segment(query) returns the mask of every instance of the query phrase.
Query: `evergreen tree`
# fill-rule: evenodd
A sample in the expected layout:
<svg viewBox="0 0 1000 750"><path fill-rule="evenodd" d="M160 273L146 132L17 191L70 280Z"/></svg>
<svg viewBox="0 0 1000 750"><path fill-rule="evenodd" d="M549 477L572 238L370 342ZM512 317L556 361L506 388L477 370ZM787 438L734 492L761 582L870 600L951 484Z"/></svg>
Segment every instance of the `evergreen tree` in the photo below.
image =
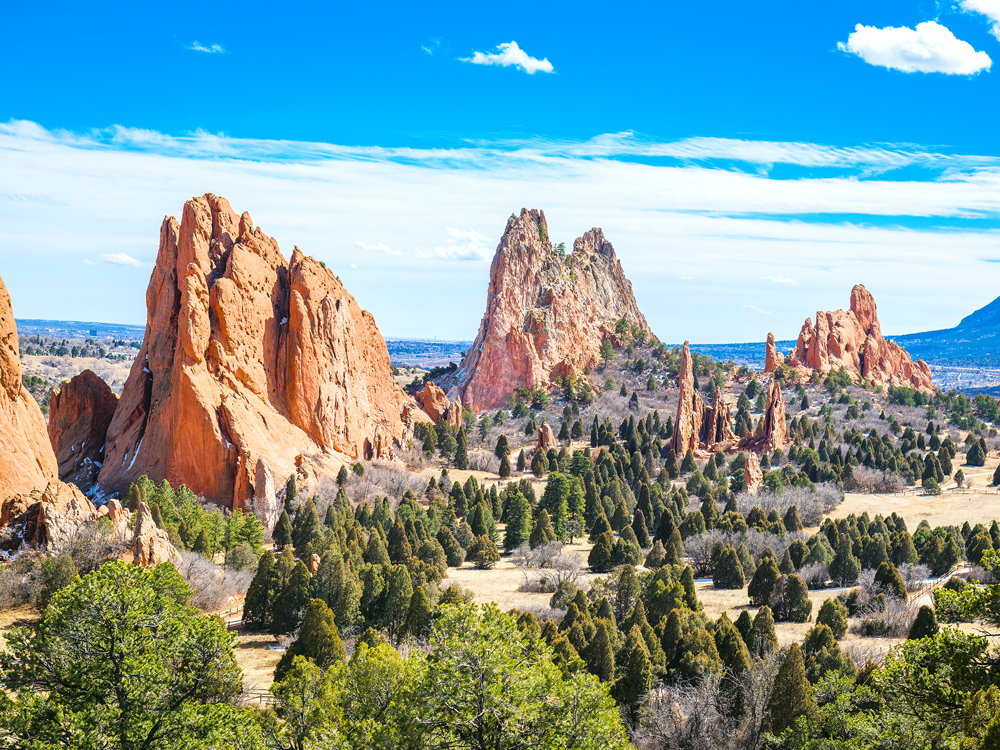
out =
<svg viewBox="0 0 1000 750"><path fill-rule="evenodd" d="M747 591L751 604L758 607L765 605L769 602L779 577L779 571L773 557L763 557L758 565L748 586Z"/></svg>
<svg viewBox="0 0 1000 750"><path fill-rule="evenodd" d="M681 470L676 457L675 451L671 448L669 448L664 463L664 467L670 479L676 479L680 474Z"/></svg>
<svg viewBox="0 0 1000 750"><path fill-rule="evenodd" d="M460 567L464 561L465 555L461 547L449 528L443 525L439 530L436 538L445 553L448 567Z"/></svg>
<svg viewBox="0 0 1000 750"><path fill-rule="evenodd" d="M842 534L838 542L837 551L829 567L829 573L832 579L836 581L842 586L848 585L855 582L860 574L861 570L860 561L853 555L851 540L847 534Z"/></svg>
<svg viewBox="0 0 1000 750"><path fill-rule="evenodd" d="M643 549L650 549L651 543L643 511L637 508L633 517L631 527L636 537L638 545Z"/></svg>
<svg viewBox="0 0 1000 750"><path fill-rule="evenodd" d="M314 504L310 499L296 515L292 530L292 542L295 549L300 555L308 553L308 545L322 535L322 527Z"/></svg>
<svg viewBox="0 0 1000 750"><path fill-rule="evenodd" d="M390 638L395 638L408 613L413 592L412 584L408 569L405 565L393 565L386 581L385 591L378 614L378 621L388 632Z"/></svg>
<svg viewBox="0 0 1000 750"><path fill-rule="evenodd" d="M389 561L395 564L406 564L412 556L412 548L403 526L397 520L389 536L387 550Z"/></svg>
<svg viewBox="0 0 1000 750"><path fill-rule="evenodd" d="M750 658L749 653L742 637L727 615L723 613L717 622L713 633L721 662L732 674L741 674L749 670Z"/></svg>
<svg viewBox="0 0 1000 750"><path fill-rule="evenodd" d="M468 449L468 443L464 427L459 430L457 437L457 445L454 457L454 463L455 467L461 470L466 470L469 468Z"/></svg>
<svg viewBox="0 0 1000 750"><path fill-rule="evenodd" d="M524 449L521 449L518 456L516 464L516 468L518 472L524 472L526 465L525 454Z"/></svg>
<svg viewBox="0 0 1000 750"><path fill-rule="evenodd" d="M795 532L802 531L804 527L797 511L797 507L793 504L787 511L783 519L783 524L787 532Z"/></svg>
<svg viewBox="0 0 1000 750"><path fill-rule="evenodd" d="M589 538L591 542L595 542L605 533L611 531L611 526L602 509L596 517L591 527Z"/></svg>
<svg viewBox="0 0 1000 750"><path fill-rule="evenodd" d="M652 670L648 655L644 646L640 643L635 645L630 652L627 665L623 674L614 684L612 692L616 700L625 710L632 725L638 724L652 684Z"/></svg>
<svg viewBox="0 0 1000 750"><path fill-rule="evenodd" d="M297 490L296 478L294 472L286 482L285 490L284 507L286 511L294 512L296 508Z"/></svg>
<svg viewBox="0 0 1000 750"><path fill-rule="evenodd" d="M817 624L823 624L829 627L834 637L838 640L846 634L848 627L848 610L838 599L827 598L821 606L816 618Z"/></svg>
<svg viewBox="0 0 1000 750"><path fill-rule="evenodd" d="M288 583L274 601L271 630L275 635L293 632L299 625L302 614L310 599L310 574L304 563L300 561L295 565Z"/></svg>
<svg viewBox="0 0 1000 750"><path fill-rule="evenodd" d="M530 505L521 493L515 491L513 495L511 505L508 511L504 540L504 546L507 551L512 551L530 540L532 528L532 518Z"/></svg>
<svg viewBox="0 0 1000 750"><path fill-rule="evenodd" d="M685 474L692 473L698 468L694 458L692 450L688 448L680 467L680 472Z"/></svg>
<svg viewBox="0 0 1000 750"><path fill-rule="evenodd" d="M691 611L696 612L700 611L702 607L697 598L696 590L693 576L693 572L690 566L685 566L681 574L680 581L681 585L684 590L684 598L685 604Z"/></svg>
<svg viewBox="0 0 1000 750"><path fill-rule="evenodd" d="M933 636L937 634L939 630L939 626L933 608L927 605L922 604L908 634L908 640L915 640Z"/></svg>
<svg viewBox="0 0 1000 750"><path fill-rule="evenodd" d="M368 539L367 546L363 554L363 560L367 563L378 566L385 566L390 565L391 561L383 543L380 534L373 530Z"/></svg>
<svg viewBox="0 0 1000 750"><path fill-rule="evenodd" d="M745 543L742 541L737 549L737 554L743 570L745 579L752 579L756 571L756 565Z"/></svg>
<svg viewBox="0 0 1000 750"><path fill-rule="evenodd" d="M36 601L36 606L40 611L44 612L49 602L54 594L79 579L77 568L70 554L63 554L55 558L49 557L42 563L41 570L42 588Z"/></svg>
<svg viewBox="0 0 1000 750"><path fill-rule="evenodd" d="M612 566L612 554L613 548L610 531L602 536L593 547L588 557L588 564L592 571L601 573L610 570Z"/></svg>
<svg viewBox="0 0 1000 750"><path fill-rule="evenodd" d="M982 447L978 441L973 441L970 446L966 455L966 464L970 466L980 467L985 465L986 456Z"/></svg>
<svg viewBox="0 0 1000 750"><path fill-rule="evenodd" d="M665 561L666 555L663 544L660 540L656 540L653 544L652 548L645 558L644 565L648 570L656 570L663 566Z"/></svg>
<svg viewBox="0 0 1000 750"><path fill-rule="evenodd" d="M549 463L545 454L540 448L534 452L531 464L531 470L536 477L542 477L548 469Z"/></svg>
<svg viewBox="0 0 1000 750"><path fill-rule="evenodd" d="M618 582L614 611L617 622L623 622L626 616L636 605L639 600L641 590L635 569L632 565L623 565Z"/></svg>
<svg viewBox="0 0 1000 750"><path fill-rule="evenodd" d="M212 550L206 530L203 528L199 533L193 545L193 551L204 556L205 557L211 559L212 555Z"/></svg>
<svg viewBox="0 0 1000 750"><path fill-rule="evenodd" d="M786 548L781 561L778 567L779 572L784 575L788 575L795 572L796 568L791 556L790 550Z"/></svg>
<svg viewBox="0 0 1000 750"><path fill-rule="evenodd" d="M798 575L793 574L782 576L776 589L780 592L781 609L780 619L791 622L806 622L810 619L812 605L808 595L808 588L804 580Z"/></svg>
<svg viewBox="0 0 1000 750"><path fill-rule="evenodd" d="M349 476L348 471L346 465L341 465L340 469L337 474L336 482L341 488L347 481Z"/></svg>
<svg viewBox="0 0 1000 750"><path fill-rule="evenodd" d="M272 532L272 536L276 549L281 550L292 544L292 529L287 510L283 510Z"/></svg>
<svg viewBox="0 0 1000 750"><path fill-rule="evenodd" d="M597 676L601 682L609 682L613 679L615 671L615 663L613 650L604 620L598 618L595 622L595 632L586 653L588 671Z"/></svg>
<svg viewBox="0 0 1000 750"><path fill-rule="evenodd" d="M493 541L487 535L482 535L477 537L467 550L466 555L467 560L471 560L477 569L484 570L493 568L500 558L499 553Z"/></svg>
<svg viewBox="0 0 1000 750"><path fill-rule="evenodd" d="M503 459L505 456L509 458L511 451L508 439L505 434L501 434L498 439L495 448L494 453L499 459Z"/></svg>
<svg viewBox="0 0 1000 750"><path fill-rule="evenodd" d="M532 549L556 540L556 533L552 526L548 512L543 508L535 522L529 537L529 543Z"/></svg>
<svg viewBox="0 0 1000 750"><path fill-rule="evenodd" d="M501 479L506 479L510 477L511 473L511 465L508 455L504 455L501 459L498 474Z"/></svg>
<svg viewBox="0 0 1000 750"><path fill-rule="evenodd" d="M761 607L754 619L748 644L749 651L755 656L761 656L776 651L778 647L773 615L769 607L766 605Z"/></svg>
<svg viewBox="0 0 1000 750"><path fill-rule="evenodd" d="M568 504L570 492L570 479L564 474L554 470L550 475L540 502L543 509L547 512L555 532L556 538L563 541L567 540L566 525L568 514Z"/></svg>
<svg viewBox="0 0 1000 750"><path fill-rule="evenodd" d="M713 586L717 589L724 589L729 590L742 589L745 584L744 574L736 550L730 545L726 545L715 566L713 576Z"/></svg>
<svg viewBox="0 0 1000 750"><path fill-rule="evenodd" d="M417 586L411 597L408 612L399 633L400 640L408 635L417 638L421 638L428 634L430 630L432 615L429 603L422 586Z"/></svg>
<svg viewBox="0 0 1000 750"><path fill-rule="evenodd" d="M749 646L751 642L751 635L753 624L753 618L747 609L744 609L733 625L743 640L745 645Z"/></svg>
<svg viewBox="0 0 1000 750"><path fill-rule="evenodd" d="M623 498L618 504L610 521L611 528L617 532L622 531L630 522L630 518L627 506Z"/></svg>
<svg viewBox="0 0 1000 750"><path fill-rule="evenodd" d="M799 646L796 642L790 647L778 672L768 705L771 732L776 736L781 734L801 716L805 716L811 723L817 721L820 716L819 710L811 695L811 687L806 677L802 653Z"/></svg>
<svg viewBox="0 0 1000 750"><path fill-rule="evenodd" d="M274 675L275 682L280 682L291 667L295 656L307 657L323 671L336 662L342 663L345 659L345 649L335 622L334 612L321 599L312 599L307 606L297 638L287 649L277 664Z"/></svg>
<svg viewBox="0 0 1000 750"><path fill-rule="evenodd" d="M881 563L878 568L873 582L878 586L889 596L895 597L905 602L907 598L907 593L906 588L898 571L892 563L887 561Z"/></svg>

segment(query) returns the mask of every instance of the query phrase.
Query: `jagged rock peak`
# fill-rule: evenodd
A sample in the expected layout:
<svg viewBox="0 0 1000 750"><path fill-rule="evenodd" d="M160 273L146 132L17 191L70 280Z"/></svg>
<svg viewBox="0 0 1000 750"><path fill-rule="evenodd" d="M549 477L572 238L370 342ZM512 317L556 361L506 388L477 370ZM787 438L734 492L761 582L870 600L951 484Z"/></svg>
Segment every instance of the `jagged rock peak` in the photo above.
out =
<svg viewBox="0 0 1000 750"><path fill-rule="evenodd" d="M631 325L651 334L648 324L638 308L631 287L612 246L597 227L575 240L571 254L561 253L550 241L544 211L523 209L518 216L510 216L491 265L487 305L478 334L456 374L456 392L464 406L476 411L495 408L516 388L550 387L560 378L570 376L577 380L598 363L601 343L608 338L615 339L615 323L623 317Z"/></svg>
<svg viewBox="0 0 1000 750"><path fill-rule="evenodd" d="M106 433L117 406L118 398L104 380L90 370L85 370L64 383L51 396L48 429L49 438L58 462L60 481L71 482L86 492L93 489L103 462Z"/></svg>
<svg viewBox="0 0 1000 750"><path fill-rule="evenodd" d="M2 279L0 279L0 497L42 489L58 476L57 462L48 438L45 421L38 404L23 385L17 331L10 296Z"/></svg>
<svg viewBox="0 0 1000 750"><path fill-rule="evenodd" d="M287 263L275 241L254 225L248 213L238 215L224 198L209 194L185 202L181 220L166 216L161 226L159 253L147 289L147 330L107 434L106 458L99 477L102 492L123 492L140 476L186 484L195 494L239 508L255 499L258 460L264 459L277 483L285 481L307 456L336 452L351 458L389 457L406 438L401 411L413 403L394 383L386 345L370 313L362 310L333 273L295 247Z"/></svg>

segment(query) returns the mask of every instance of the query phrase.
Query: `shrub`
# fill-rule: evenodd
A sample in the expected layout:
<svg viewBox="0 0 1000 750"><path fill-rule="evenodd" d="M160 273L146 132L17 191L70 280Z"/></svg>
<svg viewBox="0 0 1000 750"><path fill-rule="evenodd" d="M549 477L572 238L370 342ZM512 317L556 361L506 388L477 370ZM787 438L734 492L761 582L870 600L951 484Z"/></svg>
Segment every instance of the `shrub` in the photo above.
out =
<svg viewBox="0 0 1000 750"><path fill-rule="evenodd" d="M825 600L818 613L816 619L817 624L823 624L830 628L834 636L837 640L841 639L847 633L848 625L848 610L842 603L837 600L829 598Z"/></svg>

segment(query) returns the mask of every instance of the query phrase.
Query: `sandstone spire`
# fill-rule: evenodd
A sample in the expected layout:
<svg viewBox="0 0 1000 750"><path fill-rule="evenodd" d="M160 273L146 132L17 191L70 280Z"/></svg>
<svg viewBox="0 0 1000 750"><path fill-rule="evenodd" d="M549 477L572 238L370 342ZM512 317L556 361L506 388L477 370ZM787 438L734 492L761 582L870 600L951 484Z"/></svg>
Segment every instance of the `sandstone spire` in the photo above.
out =
<svg viewBox="0 0 1000 750"><path fill-rule="evenodd" d="M118 398L104 380L90 370L85 370L61 386L51 397L48 430L49 438L58 462L59 478L65 482L72 482L87 493L93 488L104 460L105 436L117 406Z"/></svg>
<svg viewBox="0 0 1000 750"><path fill-rule="evenodd" d="M564 258L552 248L543 211L522 209L520 216L510 216L492 262L486 310L476 340L461 363L455 381L463 405L476 411L497 407L515 389L553 386L561 376L577 379L599 362L602 341L615 338L615 323L621 318L650 335L650 328L638 308L631 287L614 250L599 228L594 228L575 241L572 253Z"/></svg>
<svg viewBox="0 0 1000 750"><path fill-rule="evenodd" d="M785 359L783 355L777 352L775 342L775 338L773 333L769 332L767 336L766 345L766 355L764 372L769 373L785 363Z"/></svg>

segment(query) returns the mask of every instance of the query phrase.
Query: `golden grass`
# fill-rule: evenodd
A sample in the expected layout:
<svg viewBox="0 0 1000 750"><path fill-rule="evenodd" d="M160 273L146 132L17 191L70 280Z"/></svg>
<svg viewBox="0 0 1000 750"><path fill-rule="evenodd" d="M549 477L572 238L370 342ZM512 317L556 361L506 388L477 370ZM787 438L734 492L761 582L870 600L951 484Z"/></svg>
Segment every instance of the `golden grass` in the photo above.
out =
<svg viewBox="0 0 1000 750"><path fill-rule="evenodd" d="M274 670L283 653L272 649L279 645L278 638L265 634L238 634L236 639L235 652L237 663L244 673L244 685L247 690L266 690L272 684Z"/></svg>

